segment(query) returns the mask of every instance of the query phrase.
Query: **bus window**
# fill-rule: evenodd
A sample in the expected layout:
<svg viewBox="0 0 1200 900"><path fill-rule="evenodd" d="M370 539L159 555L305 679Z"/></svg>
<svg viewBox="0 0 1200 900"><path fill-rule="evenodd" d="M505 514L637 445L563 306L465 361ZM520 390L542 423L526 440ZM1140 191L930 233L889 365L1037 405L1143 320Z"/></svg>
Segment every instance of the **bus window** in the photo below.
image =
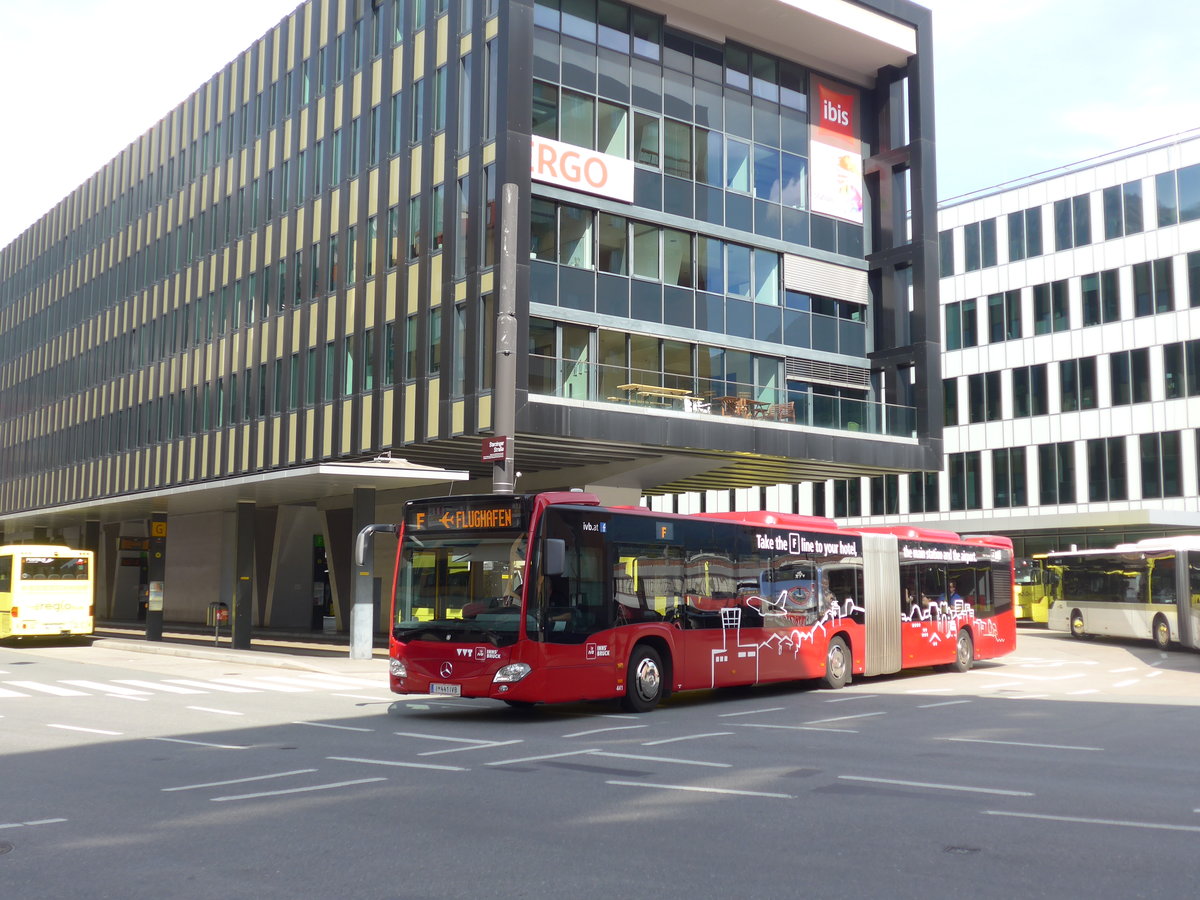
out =
<svg viewBox="0 0 1200 900"><path fill-rule="evenodd" d="M1176 579L1176 557L1172 555L1149 560L1150 603L1175 604L1177 600Z"/></svg>
<svg viewBox="0 0 1200 900"><path fill-rule="evenodd" d="M11 592L12 555L0 556L0 592Z"/></svg>

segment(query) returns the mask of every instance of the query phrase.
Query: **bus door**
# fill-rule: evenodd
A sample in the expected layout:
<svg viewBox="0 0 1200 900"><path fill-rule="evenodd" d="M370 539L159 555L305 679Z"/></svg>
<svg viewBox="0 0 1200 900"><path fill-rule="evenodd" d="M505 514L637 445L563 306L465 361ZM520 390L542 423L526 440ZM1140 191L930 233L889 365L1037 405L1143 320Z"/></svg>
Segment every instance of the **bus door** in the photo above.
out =
<svg viewBox="0 0 1200 900"><path fill-rule="evenodd" d="M1178 594L1178 640L1182 646L1195 649L1200 648L1200 550L1179 551L1180 564L1180 588Z"/></svg>
<svg viewBox="0 0 1200 900"><path fill-rule="evenodd" d="M902 609L902 599L897 538L891 535L862 534L865 581L863 600L865 611L865 675L886 674L900 670L903 664L901 649L901 614L908 615L909 609ZM859 652L854 652L855 658L862 658ZM916 589L910 585L910 593Z"/></svg>

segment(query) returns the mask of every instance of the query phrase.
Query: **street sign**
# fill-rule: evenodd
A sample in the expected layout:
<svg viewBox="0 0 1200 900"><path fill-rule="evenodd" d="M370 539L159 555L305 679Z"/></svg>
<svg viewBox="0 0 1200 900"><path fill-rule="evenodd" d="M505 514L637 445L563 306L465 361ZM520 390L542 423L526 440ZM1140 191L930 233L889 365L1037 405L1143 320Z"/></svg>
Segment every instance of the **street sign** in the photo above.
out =
<svg viewBox="0 0 1200 900"><path fill-rule="evenodd" d="M493 438L483 438L481 460L484 462L502 462L507 458L508 440L507 436Z"/></svg>

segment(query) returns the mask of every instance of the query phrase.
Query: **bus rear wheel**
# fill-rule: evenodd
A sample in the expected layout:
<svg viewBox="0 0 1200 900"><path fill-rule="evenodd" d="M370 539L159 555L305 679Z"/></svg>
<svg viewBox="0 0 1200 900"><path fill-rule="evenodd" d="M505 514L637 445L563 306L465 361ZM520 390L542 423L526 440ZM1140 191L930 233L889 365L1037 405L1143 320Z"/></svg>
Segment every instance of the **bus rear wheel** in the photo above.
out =
<svg viewBox="0 0 1200 900"><path fill-rule="evenodd" d="M836 635L830 642L827 649L826 671L821 680L824 685L831 689L840 689L851 682L852 662L850 653L844 639Z"/></svg>
<svg viewBox="0 0 1200 900"><path fill-rule="evenodd" d="M1160 615L1155 617L1152 628L1152 637L1155 647L1160 650L1164 650L1168 649L1170 642L1170 627L1165 617Z"/></svg>
<svg viewBox="0 0 1200 900"><path fill-rule="evenodd" d="M960 629L957 640L955 661L949 666L953 671L963 673L969 671L973 664L973 640L970 632Z"/></svg>
<svg viewBox="0 0 1200 900"><path fill-rule="evenodd" d="M622 706L628 711L636 713L648 712L654 709L662 699L664 690L662 662L657 650L645 644L639 644L634 649L629 661L626 693L622 700Z"/></svg>

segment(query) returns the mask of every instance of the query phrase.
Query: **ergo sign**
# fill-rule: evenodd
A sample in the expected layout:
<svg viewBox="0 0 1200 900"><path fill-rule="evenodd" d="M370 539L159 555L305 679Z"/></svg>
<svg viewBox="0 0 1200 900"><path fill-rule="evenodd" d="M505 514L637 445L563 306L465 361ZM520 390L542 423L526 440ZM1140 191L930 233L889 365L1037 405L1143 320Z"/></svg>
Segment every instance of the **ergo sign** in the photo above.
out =
<svg viewBox="0 0 1200 900"><path fill-rule="evenodd" d="M531 136L531 176L533 180L629 203L633 202L634 164L629 160L537 136Z"/></svg>

